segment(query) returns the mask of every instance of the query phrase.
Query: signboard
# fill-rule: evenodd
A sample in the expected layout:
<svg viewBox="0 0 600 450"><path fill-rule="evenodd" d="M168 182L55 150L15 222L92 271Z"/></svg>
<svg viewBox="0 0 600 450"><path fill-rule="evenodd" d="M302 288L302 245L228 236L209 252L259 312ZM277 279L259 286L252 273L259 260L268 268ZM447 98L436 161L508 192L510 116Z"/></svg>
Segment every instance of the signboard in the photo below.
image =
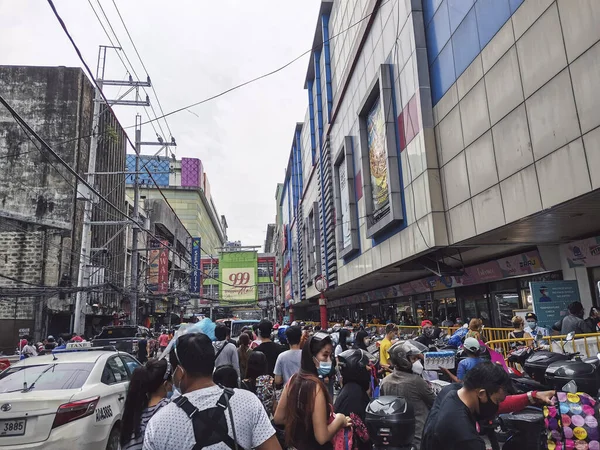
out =
<svg viewBox="0 0 600 450"><path fill-rule="evenodd" d="M574 280L570 281L531 282L530 287L533 303L533 308L538 318L538 323L544 327L549 328L568 314L567 307L569 304L580 299L577 281Z"/></svg>
<svg viewBox="0 0 600 450"><path fill-rule="evenodd" d="M352 241L350 215L350 201L348 185L348 181L346 163L346 159L344 156L339 166L339 179L340 191L342 231L343 243L343 248L351 247Z"/></svg>
<svg viewBox="0 0 600 450"><path fill-rule="evenodd" d="M382 105L380 100L378 99L373 106L366 119L367 125L367 138L369 155L370 175L372 198L374 211L379 211L389 204L389 199L387 163L386 139L385 124Z"/></svg>
<svg viewBox="0 0 600 450"><path fill-rule="evenodd" d="M285 299L286 301L291 299L293 297L292 292L292 283L291 279L288 279L285 283Z"/></svg>
<svg viewBox="0 0 600 450"><path fill-rule="evenodd" d="M151 241L151 248L153 248L149 251L148 270L148 278L147 283L151 291L152 290L156 290L158 284L159 276L159 265L160 251L159 244L155 241Z"/></svg>
<svg viewBox="0 0 600 450"><path fill-rule="evenodd" d="M158 282L157 293L167 293L169 286L169 255L168 251L169 241L167 240L162 240L160 250L158 265Z"/></svg>
<svg viewBox="0 0 600 450"><path fill-rule="evenodd" d="M244 303L257 301L257 291L256 287L257 277L257 253L245 251L222 252L219 263L219 277L221 281L219 288L220 300L232 302L239 302Z"/></svg>
<svg viewBox="0 0 600 450"><path fill-rule="evenodd" d="M330 301L329 306L334 307L352 304L357 304L425 293L495 281L522 275L530 275L547 271L537 249L513 256L483 263L465 268L464 276L433 276L387 287L378 289L368 292ZM551 277L549 273L543 276Z"/></svg>
<svg viewBox="0 0 600 450"><path fill-rule="evenodd" d="M20 328L18 331L19 337L22 337L30 334L30 328Z"/></svg>
<svg viewBox="0 0 600 450"><path fill-rule="evenodd" d="M570 243L563 246L564 253L566 257L569 267L591 267L600 266L600 236L594 237Z"/></svg>
<svg viewBox="0 0 600 450"><path fill-rule="evenodd" d="M200 272L201 250L201 237L197 237L192 239L192 244L191 259L192 271L190 277L190 293L200 293L201 277Z"/></svg>

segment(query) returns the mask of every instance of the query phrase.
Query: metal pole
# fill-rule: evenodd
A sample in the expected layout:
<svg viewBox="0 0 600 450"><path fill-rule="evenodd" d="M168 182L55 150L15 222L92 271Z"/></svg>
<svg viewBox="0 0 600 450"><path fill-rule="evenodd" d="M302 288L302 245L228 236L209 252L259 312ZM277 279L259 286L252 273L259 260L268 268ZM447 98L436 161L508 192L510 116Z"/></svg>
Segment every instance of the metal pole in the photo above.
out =
<svg viewBox="0 0 600 450"><path fill-rule="evenodd" d="M89 198L85 199L84 211L82 229L77 287L86 287L90 281L87 272L89 263L91 265L91 238L92 204L91 192ZM96 152L97 154L99 122L100 106L102 79L97 80L98 88L95 89L92 130L88 162L88 170L87 181L91 186L95 186ZM87 305L87 293L83 290L79 290L76 295L73 328L73 332L79 334L83 334L85 326L85 319L84 306ZM98 59L98 71L99 69L103 50L105 55L106 49L100 48Z"/></svg>
<svg viewBox="0 0 600 450"><path fill-rule="evenodd" d="M133 325L138 325L138 287L139 283L138 274L138 249L139 223L139 178L140 166L141 128L141 115L137 113L135 127L135 147L136 154L135 163L134 186L133 217L136 223L133 224L132 235L132 249L131 272L131 320Z"/></svg>

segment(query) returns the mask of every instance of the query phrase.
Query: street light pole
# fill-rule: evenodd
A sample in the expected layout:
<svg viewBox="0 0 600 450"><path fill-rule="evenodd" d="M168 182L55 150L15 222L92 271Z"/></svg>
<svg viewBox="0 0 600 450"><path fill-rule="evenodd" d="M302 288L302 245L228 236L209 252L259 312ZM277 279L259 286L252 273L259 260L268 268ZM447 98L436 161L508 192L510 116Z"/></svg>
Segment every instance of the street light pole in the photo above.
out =
<svg viewBox="0 0 600 450"><path fill-rule="evenodd" d="M322 275L318 275L315 279L314 282L315 287L320 294L319 302L321 327L324 330L328 329L328 322L326 300L324 293L328 288L328 283L326 278Z"/></svg>

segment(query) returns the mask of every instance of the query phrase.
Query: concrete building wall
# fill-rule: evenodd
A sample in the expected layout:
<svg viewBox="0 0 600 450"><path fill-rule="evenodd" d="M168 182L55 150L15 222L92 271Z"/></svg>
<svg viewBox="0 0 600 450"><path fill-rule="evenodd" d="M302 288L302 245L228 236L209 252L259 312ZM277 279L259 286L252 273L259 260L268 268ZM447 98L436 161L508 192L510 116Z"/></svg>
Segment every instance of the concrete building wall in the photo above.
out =
<svg viewBox="0 0 600 450"><path fill-rule="evenodd" d="M338 272L340 285L374 271L448 243L434 137L429 80L426 64L426 47L423 23L423 14L420 2L401 1L384 3L371 19L356 27L358 37L332 41L332 70L337 87L334 96L335 119L330 125L330 141L333 154L339 153L346 137L352 138L358 209L358 222L359 254L348 261L342 258L338 258ZM388 125L388 154L400 155L399 167L390 167L389 171L399 171L403 216L402 225L385 238L370 239L366 232L370 218L363 192L370 183L370 175L362 170L361 161L368 149L361 146L360 110L381 73L382 69L390 72L393 103L385 120ZM334 2L331 17L331 35L336 35L353 23L353 16L358 15L356 21L372 12L376 2ZM346 92L342 94L342 80L347 83Z"/></svg>
<svg viewBox="0 0 600 450"><path fill-rule="evenodd" d="M574 2L525 0L434 107L435 128L444 194L443 200L449 229L450 243L456 243L552 207L600 187L600 177L597 170L600 159L600 114L596 84L600 70L600 3L590 0Z"/></svg>

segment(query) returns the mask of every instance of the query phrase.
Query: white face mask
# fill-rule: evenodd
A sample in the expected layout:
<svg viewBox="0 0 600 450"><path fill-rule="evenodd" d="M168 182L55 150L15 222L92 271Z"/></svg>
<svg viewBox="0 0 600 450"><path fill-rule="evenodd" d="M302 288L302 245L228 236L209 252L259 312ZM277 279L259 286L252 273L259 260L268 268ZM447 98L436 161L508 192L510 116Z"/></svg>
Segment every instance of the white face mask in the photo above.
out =
<svg viewBox="0 0 600 450"><path fill-rule="evenodd" d="M424 369L424 368L420 360L416 360L412 365L412 372L418 375L420 375L423 373Z"/></svg>

